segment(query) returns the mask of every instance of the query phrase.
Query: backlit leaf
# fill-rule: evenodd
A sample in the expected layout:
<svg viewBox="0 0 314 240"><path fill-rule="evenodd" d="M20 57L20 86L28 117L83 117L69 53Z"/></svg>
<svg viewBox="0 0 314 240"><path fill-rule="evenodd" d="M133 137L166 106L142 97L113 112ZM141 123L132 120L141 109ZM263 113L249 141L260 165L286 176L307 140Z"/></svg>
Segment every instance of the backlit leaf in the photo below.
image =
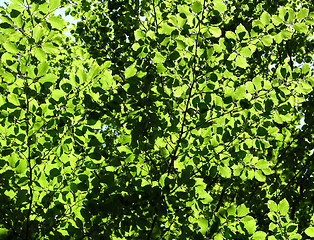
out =
<svg viewBox="0 0 314 240"><path fill-rule="evenodd" d="M248 66L247 62L245 58L241 56L237 56L236 59L235 64L236 62L236 66L237 66L244 69L248 67Z"/></svg>
<svg viewBox="0 0 314 240"><path fill-rule="evenodd" d="M135 63L131 65L127 68L126 69L124 73L125 77L125 79L131 78L132 77L136 75L137 71L136 66L135 68Z"/></svg>
<svg viewBox="0 0 314 240"><path fill-rule="evenodd" d="M314 227L307 227L309 228L305 229L305 234L310 237L314 237Z"/></svg>
<svg viewBox="0 0 314 240"><path fill-rule="evenodd" d="M270 14L267 12L263 12L261 15L260 19L264 26L266 26L270 24L271 18Z"/></svg>
<svg viewBox="0 0 314 240"><path fill-rule="evenodd" d="M281 215L286 215L288 212L289 208L289 204L287 200L285 199L284 199L280 201L278 205L278 210L280 211Z"/></svg>
<svg viewBox="0 0 314 240"><path fill-rule="evenodd" d="M302 33L307 33L308 31L308 26L303 23L297 23L293 25L293 27L297 32Z"/></svg>
<svg viewBox="0 0 314 240"><path fill-rule="evenodd" d="M191 5L191 10L196 13L200 13L202 11L203 7L200 1L196 0L198 1L194 1Z"/></svg>
<svg viewBox="0 0 314 240"><path fill-rule="evenodd" d="M47 62L43 62L39 63L39 64L37 68L38 70L37 76L40 77L46 74L49 68L49 66Z"/></svg>
<svg viewBox="0 0 314 240"><path fill-rule="evenodd" d="M253 234L252 239L257 240L262 240L266 239L267 234L265 232L261 231L257 231Z"/></svg>
<svg viewBox="0 0 314 240"><path fill-rule="evenodd" d="M242 217L246 216L249 212L249 208L248 208L243 204L242 204L238 206L237 209L237 216Z"/></svg>
<svg viewBox="0 0 314 240"><path fill-rule="evenodd" d="M59 0L49 0L48 7L49 5L49 9L53 10L60 6L61 1Z"/></svg>

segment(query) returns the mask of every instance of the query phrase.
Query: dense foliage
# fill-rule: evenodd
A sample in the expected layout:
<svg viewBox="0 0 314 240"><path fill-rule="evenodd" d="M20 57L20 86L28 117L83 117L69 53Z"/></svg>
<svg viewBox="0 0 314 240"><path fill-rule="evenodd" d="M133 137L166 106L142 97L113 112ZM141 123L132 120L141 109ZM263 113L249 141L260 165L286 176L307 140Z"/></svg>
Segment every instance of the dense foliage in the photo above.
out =
<svg viewBox="0 0 314 240"><path fill-rule="evenodd" d="M314 236L314 196L313 157L310 153L314 147L313 52L314 5L311 1L289 0L268 1L252 0L179 0L125 1L85 0L69 1L11 0L12 4L0 9L0 168L0 239L266 239L306 239ZM72 38L65 35L67 23L53 12L59 7L68 7L67 13L80 21L71 30ZM297 128L303 116L305 120L302 127Z"/></svg>

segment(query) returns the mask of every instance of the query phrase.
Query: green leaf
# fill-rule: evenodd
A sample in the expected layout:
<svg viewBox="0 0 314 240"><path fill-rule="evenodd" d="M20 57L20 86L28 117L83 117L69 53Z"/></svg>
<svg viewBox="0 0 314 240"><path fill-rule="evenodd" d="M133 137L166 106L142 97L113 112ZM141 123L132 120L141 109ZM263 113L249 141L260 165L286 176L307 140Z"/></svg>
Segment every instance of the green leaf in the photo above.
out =
<svg viewBox="0 0 314 240"><path fill-rule="evenodd" d="M170 26L165 22L164 21L161 25L160 23L160 27L161 33L168 35L172 35L171 34L175 29L174 27Z"/></svg>
<svg viewBox="0 0 314 240"><path fill-rule="evenodd" d="M20 106L20 103L17 95L13 93L12 93L7 96L8 102L9 102L15 105L16 106Z"/></svg>
<svg viewBox="0 0 314 240"><path fill-rule="evenodd" d="M271 17L269 13L265 11L265 12L262 13L260 17L260 20L264 26L265 26L269 25L271 21Z"/></svg>
<svg viewBox="0 0 314 240"><path fill-rule="evenodd" d="M237 99L237 100L245 98L246 94L246 89L244 85L242 85L238 87L235 92L235 99Z"/></svg>
<svg viewBox="0 0 314 240"><path fill-rule="evenodd" d="M266 177L265 176L261 170L255 170L254 175L255 179L259 181L260 182L265 182L266 181Z"/></svg>
<svg viewBox="0 0 314 240"><path fill-rule="evenodd" d="M264 127L258 127L257 130L257 135L260 136L265 136L269 133L268 132Z"/></svg>
<svg viewBox="0 0 314 240"><path fill-rule="evenodd" d="M14 82L16 78L15 77L12 73L8 72L4 72L2 75L2 79L3 78L5 83L10 84Z"/></svg>
<svg viewBox="0 0 314 240"><path fill-rule="evenodd" d="M267 205L270 210L270 211L275 212L277 212L277 204L272 200L268 200Z"/></svg>
<svg viewBox="0 0 314 240"><path fill-rule="evenodd" d="M15 168L17 163L18 163L18 155L14 152L13 152L8 159L9 165L10 167Z"/></svg>
<svg viewBox="0 0 314 240"><path fill-rule="evenodd" d="M6 22L1 22L0 24L0 28L6 29L11 28L13 28L12 25Z"/></svg>
<svg viewBox="0 0 314 240"><path fill-rule="evenodd" d="M198 220L198 224L200 227L200 231L203 235L204 234L208 231L208 220L204 219L206 218L201 218L199 219Z"/></svg>
<svg viewBox="0 0 314 240"><path fill-rule="evenodd" d="M244 47L240 49L239 53L244 57L250 57L252 54L252 52L250 48L248 47Z"/></svg>
<svg viewBox="0 0 314 240"><path fill-rule="evenodd" d="M159 74L164 72L168 69L166 68L165 68L163 64L159 63L159 65L158 63L156 69L157 67L157 73Z"/></svg>
<svg viewBox="0 0 314 240"><path fill-rule="evenodd" d="M257 226L256 227L256 223L253 217L249 216L246 216L242 218L241 221L244 225L244 227L247 231L249 234L253 234L256 230Z"/></svg>
<svg viewBox="0 0 314 240"><path fill-rule="evenodd" d="M237 209L237 215L238 217L242 217L246 216L249 212L249 208L246 207L245 204L242 204L238 206Z"/></svg>
<svg viewBox="0 0 314 240"><path fill-rule="evenodd" d="M304 231L307 236L312 237L314 238L314 227L308 227L308 228L304 230L306 231Z"/></svg>
<svg viewBox="0 0 314 240"><path fill-rule="evenodd" d="M297 224L289 223L286 227L286 229L287 233L291 236L292 233L296 233L298 229L298 225Z"/></svg>
<svg viewBox="0 0 314 240"><path fill-rule="evenodd" d="M307 33L308 31L308 26L303 23L297 23L293 25L293 27L297 32L302 33Z"/></svg>
<svg viewBox="0 0 314 240"><path fill-rule="evenodd" d="M33 56L35 56L40 62L45 61L47 60L47 56L45 52L40 48L35 47L33 48L32 48L31 52Z"/></svg>
<svg viewBox="0 0 314 240"><path fill-rule="evenodd" d="M260 76L256 76L252 81L257 92L258 91L262 89L262 80L263 80Z"/></svg>
<svg viewBox="0 0 314 240"><path fill-rule="evenodd" d="M52 98L56 100L57 101L59 101L60 98L65 96L66 94L65 92L59 89L55 89L52 93Z"/></svg>
<svg viewBox="0 0 314 240"><path fill-rule="evenodd" d="M245 58L241 56L237 56L236 59L235 64L236 62L236 66L237 66L244 69L248 67L248 64Z"/></svg>
<svg viewBox="0 0 314 240"><path fill-rule="evenodd" d="M152 59L153 63L157 64L160 63L164 63L166 59L160 52L156 52L154 58Z"/></svg>
<svg viewBox="0 0 314 240"><path fill-rule="evenodd" d="M284 199L280 201L278 205L278 210L280 211L281 215L286 215L288 212L289 208L289 204L287 200L285 199Z"/></svg>
<svg viewBox="0 0 314 240"><path fill-rule="evenodd" d="M255 166L260 169L263 169L268 168L269 164L266 160L259 160Z"/></svg>
<svg viewBox="0 0 314 240"><path fill-rule="evenodd" d="M267 46L271 46L272 42L272 40L271 36L267 35L265 36L263 36L261 40L264 45Z"/></svg>
<svg viewBox="0 0 314 240"><path fill-rule="evenodd" d="M59 49L59 48L55 46L52 42L46 42L42 44L42 48L45 52L49 53L54 54L58 53Z"/></svg>
<svg viewBox="0 0 314 240"><path fill-rule="evenodd" d="M15 54L19 52L19 51L16 46L15 43L8 41L6 41L3 45L4 48L9 52Z"/></svg>
<svg viewBox="0 0 314 240"><path fill-rule="evenodd" d="M241 39L246 39L250 36L249 35L247 31L243 25L241 24L239 24L236 29L235 32L238 38L238 39L243 40Z"/></svg>
<svg viewBox="0 0 314 240"><path fill-rule="evenodd" d="M218 169L221 176L225 178L231 178L232 171L231 170L228 166L219 166Z"/></svg>
<svg viewBox="0 0 314 240"><path fill-rule="evenodd" d="M135 39L137 40L137 41L143 38L145 38L145 33L142 31L138 29L134 32Z"/></svg>
<svg viewBox="0 0 314 240"><path fill-rule="evenodd" d="M28 164L27 165L27 160L25 159L20 159L19 162L18 166L16 167L16 171L19 173L24 173L26 171Z"/></svg>
<svg viewBox="0 0 314 240"><path fill-rule="evenodd" d="M104 90L108 90L109 89L114 88L116 87L116 83L114 79L113 78L112 73L107 70L105 70L102 75L102 76L99 80L102 85L102 87Z"/></svg>
<svg viewBox="0 0 314 240"><path fill-rule="evenodd" d="M127 68L126 69L124 73L125 79L131 78L132 77L136 75L137 71L136 66L135 68L136 64L137 63L135 63L131 65Z"/></svg>
<svg viewBox="0 0 314 240"><path fill-rule="evenodd" d="M292 32L284 29L284 30L281 31L281 35L283 39L290 39L292 35Z"/></svg>
<svg viewBox="0 0 314 240"><path fill-rule="evenodd" d="M220 37L222 33L219 27L210 27L209 30L213 37L218 38Z"/></svg>
<svg viewBox="0 0 314 240"><path fill-rule="evenodd" d="M49 0L49 1L48 5L50 10L53 10L60 6L61 2L61 0Z"/></svg>
<svg viewBox="0 0 314 240"><path fill-rule="evenodd" d="M258 231L254 233L252 237L253 240L262 240L266 239L267 234L265 232L261 231Z"/></svg>
<svg viewBox="0 0 314 240"><path fill-rule="evenodd" d="M297 19L303 19L307 17L309 13L309 9L303 8L301 8L297 14Z"/></svg>
<svg viewBox="0 0 314 240"><path fill-rule="evenodd" d="M222 15L227 9L227 8L225 4L223 3L225 2L219 1L217 3L217 0L214 4L213 9L221 13Z"/></svg>
<svg viewBox="0 0 314 240"><path fill-rule="evenodd" d="M40 77L44 75L48 72L49 68L49 66L47 62L43 62L39 63L39 64L37 68L38 70L37 77Z"/></svg>
<svg viewBox="0 0 314 240"><path fill-rule="evenodd" d="M47 73L49 74L46 74L38 80L40 81L38 82L43 83L47 83L45 82L51 83L55 83L58 78L57 76L51 73Z"/></svg>
<svg viewBox="0 0 314 240"><path fill-rule="evenodd" d="M36 43L39 42L43 35L43 28L39 25L37 25L33 30L33 37Z"/></svg>
<svg viewBox="0 0 314 240"><path fill-rule="evenodd" d="M11 0L12 3L17 4L21 4L21 6L24 2L24 0Z"/></svg>
<svg viewBox="0 0 314 240"><path fill-rule="evenodd" d="M234 32L228 31L225 33L225 36L226 38L236 40L236 36Z"/></svg>
<svg viewBox="0 0 314 240"><path fill-rule="evenodd" d="M283 21L279 16L275 15L272 16L272 21L275 26L276 26L280 25Z"/></svg>
<svg viewBox="0 0 314 240"><path fill-rule="evenodd" d="M49 22L54 29L63 30L65 28L66 24L66 23L60 16L56 16L50 15L49 18Z"/></svg>
<svg viewBox="0 0 314 240"><path fill-rule="evenodd" d="M196 13L200 13L202 11L203 7L200 1L194 1L191 5L191 10Z"/></svg>

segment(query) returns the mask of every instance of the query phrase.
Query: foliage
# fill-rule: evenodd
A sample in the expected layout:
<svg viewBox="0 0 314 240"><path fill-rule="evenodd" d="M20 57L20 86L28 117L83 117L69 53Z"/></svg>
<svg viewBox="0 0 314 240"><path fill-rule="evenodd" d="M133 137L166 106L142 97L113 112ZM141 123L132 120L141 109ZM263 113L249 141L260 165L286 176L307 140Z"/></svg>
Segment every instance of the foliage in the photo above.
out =
<svg viewBox="0 0 314 240"><path fill-rule="evenodd" d="M313 137L313 32L314 15L312 1L262 1L254 0L232 1L213 0L201 2L197 0L163 1L67 1L53 0L47 1L13 0L11 5L1 9L0 36L0 134L0 237L6 239L269 239L305 239L314 236L313 197ZM81 20L71 31L75 41L65 35L67 24L61 16L54 15L55 8L70 6L67 13ZM306 123L301 129L296 129L303 115Z"/></svg>

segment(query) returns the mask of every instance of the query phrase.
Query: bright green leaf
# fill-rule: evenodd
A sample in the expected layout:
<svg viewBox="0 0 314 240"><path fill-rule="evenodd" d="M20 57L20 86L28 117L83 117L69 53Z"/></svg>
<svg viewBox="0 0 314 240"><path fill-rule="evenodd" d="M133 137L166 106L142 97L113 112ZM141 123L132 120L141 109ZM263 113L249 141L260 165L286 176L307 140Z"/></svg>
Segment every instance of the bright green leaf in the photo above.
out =
<svg viewBox="0 0 314 240"><path fill-rule="evenodd" d="M61 0L49 0L49 1L48 5L50 10L53 10L60 6Z"/></svg>
<svg viewBox="0 0 314 240"><path fill-rule="evenodd" d="M265 182L266 181L266 177L265 176L261 170L255 170L254 175L255 179L259 181L260 182Z"/></svg>
<svg viewBox="0 0 314 240"><path fill-rule="evenodd" d="M166 58L161 54L162 53L156 52L154 58L152 59L153 63L161 63L165 62Z"/></svg>
<svg viewBox="0 0 314 240"><path fill-rule="evenodd" d="M299 19L303 19L307 17L309 13L309 9L303 8L302 9L301 8L297 14L297 18Z"/></svg>
<svg viewBox="0 0 314 240"><path fill-rule="evenodd" d="M289 204L287 200L285 199L284 199L280 201L278 205L278 210L280 211L281 215L286 215L288 212L289 208Z"/></svg>
<svg viewBox="0 0 314 240"><path fill-rule="evenodd" d="M54 54L57 53L58 53L59 48L55 46L52 42L46 42L42 44L42 48L45 52Z"/></svg>
<svg viewBox="0 0 314 240"><path fill-rule="evenodd" d="M43 31L44 32L42 27L39 25L37 25L33 30L33 37L35 41L35 42L39 42L43 35Z"/></svg>
<svg viewBox="0 0 314 240"><path fill-rule="evenodd" d="M209 30L213 37L218 38L220 37L222 33L219 27L210 27Z"/></svg>
<svg viewBox="0 0 314 240"><path fill-rule="evenodd" d="M262 240L266 239L267 234L265 232L261 231L257 231L253 234L252 239L255 240Z"/></svg>
<svg viewBox="0 0 314 240"><path fill-rule="evenodd" d="M236 36L234 32L228 31L225 33L226 38L236 40Z"/></svg>
<svg viewBox="0 0 314 240"><path fill-rule="evenodd" d="M237 213L238 217L242 217L246 216L249 212L249 208L248 208L243 204L242 204L238 206L237 209Z"/></svg>
<svg viewBox="0 0 314 240"><path fill-rule="evenodd" d="M258 91L262 89L262 80L263 80L260 76L256 76L252 81L257 92Z"/></svg>
<svg viewBox="0 0 314 240"><path fill-rule="evenodd" d="M310 237L313 237L314 239L314 227L307 227L309 228L305 229L305 234Z"/></svg>
<svg viewBox="0 0 314 240"><path fill-rule="evenodd" d="M273 200L269 200L267 204L267 205L270 210L270 211L275 212L277 212L277 205Z"/></svg>
<svg viewBox="0 0 314 240"><path fill-rule="evenodd" d="M218 1L217 3L217 0L214 4L213 9L216 10L222 14L227 10L227 8L223 1Z"/></svg>
<svg viewBox="0 0 314 240"><path fill-rule="evenodd" d="M225 178L231 178L232 171L231 170L228 166L219 166L218 169L220 173L221 176Z"/></svg>
<svg viewBox="0 0 314 240"><path fill-rule="evenodd" d="M66 26L66 22L59 16L56 16L50 15L49 20L49 22L53 28L60 30L61 30Z"/></svg>
<svg viewBox="0 0 314 240"><path fill-rule="evenodd" d="M134 32L135 39L137 40L137 41L145 37L145 33L142 31L138 29Z"/></svg>
<svg viewBox="0 0 314 240"><path fill-rule="evenodd" d="M49 68L49 66L47 62L43 62L39 63L39 64L37 68L38 70L37 77L40 77L44 75L48 72Z"/></svg>
<svg viewBox="0 0 314 240"><path fill-rule="evenodd" d="M55 83L57 79L57 76L51 73L47 73L49 74L45 74L43 77L42 76L39 80L40 83L44 83L48 82L51 83Z"/></svg>
<svg viewBox="0 0 314 240"><path fill-rule="evenodd" d="M293 27L297 32L302 33L307 33L308 31L308 26L303 23L297 23L293 25Z"/></svg>
<svg viewBox="0 0 314 240"><path fill-rule="evenodd" d="M125 79L131 78L132 77L136 75L137 71L136 66L135 68L135 63L131 65L127 68L126 69L124 73L125 77Z"/></svg>
<svg viewBox="0 0 314 240"><path fill-rule="evenodd" d="M19 52L19 51L16 46L15 43L8 41L6 41L3 45L4 48L9 52L15 54Z"/></svg>
<svg viewBox="0 0 314 240"><path fill-rule="evenodd" d="M253 234L256 230L257 226L256 227L256 223L253 217L249 216L246 216L242 218L241 221L244 225L244 227L247 231L249 234Z"/></svg>
<svg viewBox="0 0 314 240"><path fill-rule="evenodd" d="M191 10L196 13L198 13L202 11L203 7L200 1L196 0L198 1L194 1L191 5Z"/></svg>
<svg viewBox="0 0 314 240"><path fill-rule="evenodd" d="M271 18L270 14L267 12L263 12L260 17L260 19L263 25L266 26L270 24Z"/></svg>
<svg viewBox="0 0 314 240"><path fill-rule="evenodd" d="M242 99L245 98L246 94L246 89L244 85L242 85L238 87L235 92L235 97L238 101L238 99Z"/></svg>
<svg viewBox="0 0 314 240"><path fill-rule="evenodd" d="M243 47L245 48L241 48L239 52L243 57L250 57L252 54L252 52L250 48L248 47Z"/></svg>
<svg viewBox="0 0 314 240"><path fill-rule="evenodd" d="M45 52L40 48L34 47L31 52L40 62L45 61L47 60L47 56Z"/></svg>
<svg viewBox="0 0 314 240"><path fill-rule="evenodd" d="M244 69L248 67L248 64L245 58L241 56L237 56L236 59L235 64L236 62L236 66L237 66Z"/></svg>
<svg viewBox="0 0 314 240"><path fill-rule="evenodd" d="M264 45L267 46L271 46L272 42L272 40L271 36L267 35L265 36L263 36L261 40Z"/></svg>
<svg viewBox="0 0 314 240"><path fill-rule="evenodd" d="M56 100L57 101L59 101L60 98L65 96L67 94L63 91L58 89L55 89L52 93L52 98Z"/></svg>
<svg viewBox="0 0 314 240"><path fill-rule="evenodd" d="M269 164L266 160L259 160L255 166L260 169L263 169L268 168Z"/></svg>

